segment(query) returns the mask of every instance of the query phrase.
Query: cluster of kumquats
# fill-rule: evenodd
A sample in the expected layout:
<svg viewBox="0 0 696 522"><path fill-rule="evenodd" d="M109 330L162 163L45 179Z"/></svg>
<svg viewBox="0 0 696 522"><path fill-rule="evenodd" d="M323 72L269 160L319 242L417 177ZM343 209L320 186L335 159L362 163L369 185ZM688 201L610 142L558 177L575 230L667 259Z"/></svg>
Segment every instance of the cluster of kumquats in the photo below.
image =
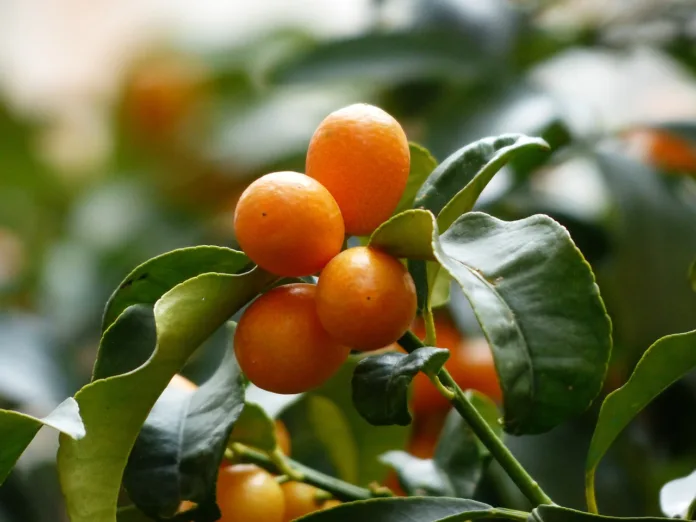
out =
<svg viewBox="0 0 696 522"><path fill-rule="evenodd" d="M362 246L343 249L346 236L367 236L392 215L405 189L410 169L409 144L401 125L381 108L358 103L336 111L323 120L312 137L307 154L306 173L275 172L258 178L241 195L234 214L235 234L240 245L249 258L261 268L277 276L295 278L319 274L318 284L294 283L277 286L257 298L244 312L236 329L234 346L238 363L248 379L263 390L291 395L319 387L337 371L353 349L363 352L387 348L400 349L395 342L410 328L423 339L422 319L416 318L417 305L415 284L403 262L378 249ZM309 485L292 482L278 485L273 476L256 466L237 464L221 468L218 483L218 501L224 522L247 520L286 522L310 512L333 506L336 501L319 502L322 493ZM446 366L460 385L482 391L497 400L501 396L488 344L464 343L447 316L436 316L438 345L451 350L451 358ZM422 458L431 457L435 441L449 405L423 373L415 378L412 405L416 421L409 450ZM289 440L283 425L279 423L277 437L281 448ZM255 495L276 501L253 502ZM388 480L387 484L398 493L398 484Z"/></svg>

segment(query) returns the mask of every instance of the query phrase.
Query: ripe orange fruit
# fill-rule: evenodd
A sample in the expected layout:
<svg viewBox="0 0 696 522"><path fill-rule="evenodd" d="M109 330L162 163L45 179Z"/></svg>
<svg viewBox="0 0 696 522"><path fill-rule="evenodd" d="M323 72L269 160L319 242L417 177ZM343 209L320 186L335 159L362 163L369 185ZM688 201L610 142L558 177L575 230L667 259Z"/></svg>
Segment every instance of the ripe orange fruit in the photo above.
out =
<svg viewBox="0 0 696 522"><path fill-rule="evenodd" d="M639 155L646 161L659 169L669 172L677 172L696 173L696 149L687 141L669 132L655 129L638 129L628 132L625 136L631 145L635 146Z"/></svg>
<svg viewBox="0 0 696 522"><path fill-rule="evenodd" d="M278 275L291 277L304 276L318 272L341 250L344 238L344 225L340 210L331 194L316 180L297 172L277 172L263 176L250 184L240 197L234 216L234 227L237 240L249 258L265 270Z"/></svg>
<svg viewBox="0 0 696 522"><path fill-rule="evenodd" d="M338 506L342 504L341 503L340 501L335 499L331 499L326 501L325 501L321 509L323 510L327 510Z"/></svg>
<svg viewBox="0 0 696 522"><path fill-rule="evenodd" d="M445 422L449 410L434 410L425 414L419 415L414 421L411 434L406 448L409 453L417 457L424 459L433 458L439 437Z"/></svg>
<svg viewBox="0 0 696 522"><path fill-rule="evenodd" d="M319 510L323 508L326 501L318 500L316 494L320 491L315 487L304 483L291 481L281 485L285 500L285 514L282 522L289 522L308 514Z"/></svg>
<svg viewBox="0 0 696 522"><path fill-rule="evenodd" d="M256 299L243 314L235 331L234 348L238 362L245 375L257 386L268 391L284 394L300 393L319 386L335 373L348 356L350 350L332 338L322 326L317 315L315 299L316 286L302 283L277 287Z"/></svg>
<svg viewBox="0 0 696 522"><path fill-rule="evenodd" d="M289 456L291 451L291 442L290 435L284 423L280 420L276 420L274 424L275 424L275 433L277 444L284 455Z"/></svg>
<svg viewBox="0 0 696 522"><path fill-rule="evenodd" d="M283 492L280 486L272 475L264 470L254 465L244 464L236 464L221 468L218 476L217 489L217 502L221 512L220 522L282 522L285 509L285 502Z"/></svg>
<svg viewBox="0 0 696 522"><path fill-rule="evenodd" d="M343 215L347 234L368 235L393 213L405 188L410 169L410 153L407 138L400 124L391 116L383 110L369 104L355 104L333 112L322 121L311 138L306 161L306 172L325 186L337 201Z"/></svg>
<svg viewBox="0 0 696 522"><path fill-rule="evenodd" d="M317 287L316 299L318 316L325 329L342 344L358 350L371 350L381 348L396 341L409 327L416 313L416 292L414 283L409 273L399 260L381 251L367 247L355 247L344 251L332 259L321 273Z"/></svg>

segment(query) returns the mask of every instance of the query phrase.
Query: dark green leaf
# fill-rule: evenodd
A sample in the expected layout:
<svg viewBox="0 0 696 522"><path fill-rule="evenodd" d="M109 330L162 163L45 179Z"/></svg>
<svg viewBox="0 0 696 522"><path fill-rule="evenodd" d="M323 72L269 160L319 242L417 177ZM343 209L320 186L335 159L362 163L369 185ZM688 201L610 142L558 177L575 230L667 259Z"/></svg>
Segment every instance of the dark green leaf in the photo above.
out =
<svg viewBox="0 0 696 522"><path fill-rule="evenodd" d="M398 214L413 207L414 200L417 193L424 182L437 166L437 162L427 149L415 143L409 143L410 157L410 171L406 187L398 204L394 214Z"/></svg>
<svg viewBox="0 0 696 522"><path fill-rule="evenodd" d="M418 32L373 33L348 39L336 40L323 44L294 60L286 63L272 75L274 81L284 83L313 83L319 81L339 81L344 80L359 81L372 84L393 84L408 80L440 77L470 80L481 74L485 63L482 55L476 51L476 45L466 34L453 31L428 31Z"/></svg>
<svg viewBox="0 0 696 522"><path fill-rule="evenodd" d="M199 246L171 251L147 261L132 271L119 286L108 301L103 318L103 330L107 329L124 310L134 304L153 304L165 293L186 280L204 273L212 273L235 274L251 263L244 253L225 248L213 246Z"/></svg>
<svg viewBox="0 0 696 522"><path fill-rule="evenodd" d="M381 459L396 470L401 484L405 491L412 495L450 496L464 498L473 497L484 470L490 459L490 455L459 414L453 409L449 414L439 438L433 459L421 459L400 451L387 452ZM502 429L498 419L498 408L488 397L478 393L466 392L476 409L485 417L491 427L501 436Z"/></svg>
<svg viewBox="0 0 696 522"><path fill-rule="evenodd" d="M463 520L482 518L491 518L495 511L491 506L471 500L447 498L410 497L412 498L384 498L353 502L344 504L330 510L317 512L297 520L304 522L403 522L409 520L421 522L437 522L453 515L468 515Z"/></svg>
<svg viewBox="0 0 696 522"><path fill-rule="evenodd" d="M627 383L607 396L603 402L588 453L586 468L586 486L588 495L593 496L594 488L594 473L600 461L615 439L634 417L649 403L668 387L696 367L696 331L678 334L665 337L659 340L648 349L638 363Z"/></svg>
<svg viewBox="0 0 696 522"><path fill-rule="evenodd" d="M413 206L429 210L438 216L438 227L442 233L461 215L473 209L477 199L495 174L516 154L523 150L548 148L546 142L539 138L532 138L519 134L510 134L492 138L485 138L466 146L452 154L435 169L418 193Z"/></svg>
<svg viewBox="0 0 696 522"><path fill-rule="evenodd" d="M586 409L601 390L611 350L611 326L591 270L565 230L550 218L539 215L518 221L504 222L481 213L472 212L460 217L435 245L437 259L463 289L492 348L504 395L506 431L516 434L545 432Z"/></svg>
<svg viewBox="0 0 696 522"><path fill-rule="evenodd" d="M694 261L691 265L689 271L689 276L691 283L692 288L695 292L696 290L696 261Z"/></svg>
<svg viewBox="0 0 696 522"><path fill-rule="evenodd" d="M0 439L2 443L0 450L0 485L5 480L21 455L43 426L49 426L63 433L65 437L78 440L85 436L85 428L81 418L77 402L72 398L68 398L46 417L39 419L16 411L0 410Z"/></svg>
<svg viewBox="0 0 696 522"><path fill-rule="evenodd" d="M543 505L534 509L529 517L528 522L624 522L664 522L670 519L655 517L612 517L597 515L570 509L558 506L547 505Z"/></svg>
<svg viewBox="0 0 696 522"><path fill-rule="evenodd" d="M656 125L654 127L659 129L663 129L676 136L681 138L696 147L696 121L674 121L672 122L667 122Z"/></svg>
<svg viewBox="0 0 696 522"><path fill-rule="evenodd" d="M409 354L390 352L366 357L356 366L352 381L353 402L356 408L367 421L375 425L388 425L395 424L404 426L410 424L411 418L408 408L408 392L411 381L419 371L435 374L439 372L449 356L449 350L429 347L418 349Z"/></svg>
<svg viewBox="0 0 696 522"><path fill-rule="evenodd" d="M352 474L357 468L357 477L353 482L361 486L366 486L373 482L382 482L390 469L378 460L379 455L395 448L403 448L406 444L410 428L399 426L375 426L367 422L356 409L352 400L351 382L359 357L351 356L348 360L330 380L320 388L306 394L300 402L288 411L287 422L288 428L293 435L293 456L300 461L310 461L317 456L317 451L324 454L331 462L334 472ZM311 405L314 397L329 400L335 406L334 413L340 413L347 425L345 434L341 437L333 440L330 447L325 447L322 442L329 436L329 427L318 424L317 413L322 406ZM332 416L331 420L343 425L343 422Z"/></svg>
<svg viewBox="0 0 696 522"><path fill-rule="evenodd" d="M251 446L269 452L274 450L277 444L274 421L264 410L260 405L251 402L247 402L232 431L229 442L237 442Z"/></svg>
<svg viewBox="0 0 696 522"><path fill-rule="evenodd" d="M168 386L157 401L144 424L132 450L124 475L124 484L132 501L141 511L153 517L168 517L175 514L183 500L193 501L200 506L211 506L215 504L215 487L218 471L230 433L244 406L244 382L231 349L223 359L216 373L196 391L183 390L174 386Z"/></svg>
<svg viewBox="0 0 696 522"><path fill-rule="evenodd" d="M200 344L273 280L272 276L257 269L240 275L218 274L204 274L186 281L167 292L155 304L153 317L157 334L157 346L145 364L128 373L94 381L79 391L76 398L88 434L78 442L61 437L58 459L59 475L71 522L113 522L123 473L130 452L139 431L160 394ZM119 331L125 349L139 340L128 337L128 328ZM116 322L130 320L127 310ZM108 339L114 332L111 326L103 335Z"/></svg>
<svg viewBox="0 0 696 522"><path fill-rule="evenodd" d="M118 508L116 522L154 522L154 519L150 518L140 511L134 506L126 506L128 507Z"/></svg>

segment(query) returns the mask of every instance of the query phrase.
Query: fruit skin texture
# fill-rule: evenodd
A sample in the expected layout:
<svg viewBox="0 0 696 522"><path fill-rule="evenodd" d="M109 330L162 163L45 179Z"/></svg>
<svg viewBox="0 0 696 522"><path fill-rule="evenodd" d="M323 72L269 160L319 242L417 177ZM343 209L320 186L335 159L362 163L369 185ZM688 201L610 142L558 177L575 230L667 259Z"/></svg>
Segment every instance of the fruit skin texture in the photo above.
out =
<svg viewBox="0 0 696 522"><path fill-rule="evenodd" d="M383 347L396 341L409 327L414 318L417 306L415 285L409 273L399 260L378 250L367 247L355 247L344 251L331 260L321 273L317 287L317 311L321 322L326 330L342 344L358 350L371 350Z"/></svg>
<svg viewBox="0 0 696 522"><path fill-rule="evenodd" d="M344 238L344 225L339 207L329 192L317 181L303 174L285 171L268 174L251 183L240 197L234 215L234 226L236 237L241 247L251 260L267 271L281 276L294 277L305 276L318 272L341 250Z"/></svg>
<svg viewBox="0 0 696 522"><path fill-rule="evenodd" d="M254 465L244 464L238 464L220 468L217 485L217 501L222 514L219 522L282 522L285 509L285 502L283 492L280 486L271 474Z"/></svg>
<svg viewBox="0 0 696 522"><path fill-rule="evenodd" d="M257 386L268 391L283 394L299 393L319 386L335 373L348 356L349 348L335 341L323 328L317 315L315 300L316 286L302 283L277 287L256 299L243 314L235 331L234 348L238 362L245 375Z"/></svg>
<svg viewBox="0 0 696 522"><path fill-rule="evenodd" d="M304 483L290 481L281 485L285 500L285 514L282 522L290 522L296 519L313 512L318 511L323 508L326 502L322 501L318 501L316 497L319 490L314 487Z"/></svg>
<svg viewBox="0 0 696 522"><path fill-rule="evenodd" d="M399 123L383 110L369 104L355 104L333 112L323 120L311 138L306 161L306 173L325 186L337 201L343 215L347 234L368 235L393 214L405 188L410 168L410 152L407 138Z"/></svg>

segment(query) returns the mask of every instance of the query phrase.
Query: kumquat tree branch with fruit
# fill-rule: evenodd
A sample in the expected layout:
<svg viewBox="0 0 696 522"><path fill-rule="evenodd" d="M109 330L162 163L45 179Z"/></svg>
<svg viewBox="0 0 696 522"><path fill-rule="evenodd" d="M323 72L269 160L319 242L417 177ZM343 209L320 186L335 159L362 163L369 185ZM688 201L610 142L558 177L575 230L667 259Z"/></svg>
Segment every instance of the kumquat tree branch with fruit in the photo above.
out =
<svg viewBox="0 0 696 522"><path fill-rule="evenodd" d="M476 203L495 175L512 162L549 149L545 140L516 133L484 138L463 146L438 164L426 149L409 141L399 122L379 107L356 103L329 113L314 132L306 156L306 172L276 171L256 179L242 192L234 212L234 229L240 250L205 245L174 250L138 265L113 292L104 310L101 340L91 382L42 420L4 409L0 414L0 474L4 479L43 424L59 430L58 472L70 522L222 521L227 522L404 522L452 522L488 519L536 522L602 522L594 475L603 456L632 418L671 384L696 367L696 331L663 337L649 348L625 384L603 398L587 457L585 476L586 512L557 505L515 454L512 437L541 435L584 414L601 395L612 351L612 325L591 268L564 226L542 213L507 222L480 211ZM203 342L221 330L234 339L212 376L199 387L179 374ZM437 306L444 288L458 287L483 335L464 350L456 326ZM524 512L473 499L492 464L530 508ZM326 451L301 435L305 426L313 424ZM405 444L408 426L414 433L429 433L429 442ZM425 413L443 412L431 427L412 421ZM390 447L379 442L383 433L393 433L403 444ZM347 437L361 425L364 453ZM313 467L290 455L315 455Z"/></svg>

